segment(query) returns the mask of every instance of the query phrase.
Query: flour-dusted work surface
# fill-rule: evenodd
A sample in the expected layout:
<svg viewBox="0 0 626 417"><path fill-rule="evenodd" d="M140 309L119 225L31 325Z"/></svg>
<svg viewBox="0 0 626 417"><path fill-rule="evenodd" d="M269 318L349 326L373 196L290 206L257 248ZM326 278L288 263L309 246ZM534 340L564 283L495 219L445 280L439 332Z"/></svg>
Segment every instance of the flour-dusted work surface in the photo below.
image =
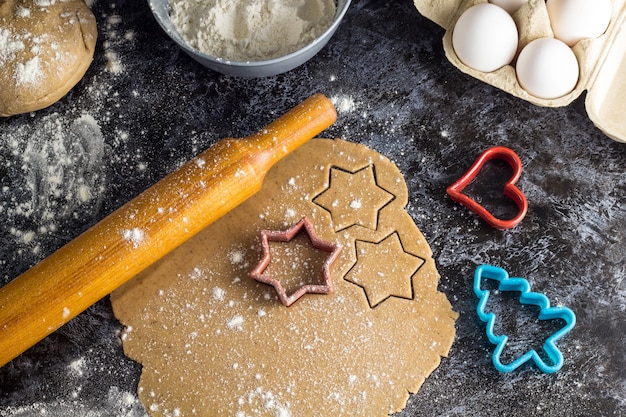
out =
<svg viewBox="0 0 626 417"><path fill-rule="evenodd" d="M409 191L407 211L429 244L441 278L439 286L458 314L456 336L450 352L396 416L525 415L557 416L626 415L626 147L605 136L589 121L582 97L563 108L539 108L460 72L444 57L441 28L420 15L410 1L355 1L329 44L309 62L286 74L263 79L241 79L219 75L195 63L161 32L144 1L95 1L92 7L100 31L94 59L84 78L58 103L35 113L0 119L0 283L4 285L186 161L223 137L246 137L313 93L321 92L336 102L338 121L322 135L362 143L392 160L403 175ZM137 392L142 366L125 357L121 342L125 330L114 317L107 297L0 370L0 416L147 416ZM522 367L512 373L499 374L490 362L493 348L475 311L478 300L472 290L473 272L480 263L501 266L513 277L527 278L533 290L545 294L553 304L570 307L578 319L573 330L556 343L565 358L561 371L545 375L533 367ZM524 170L517 184L529 200L528 214L516 228L498 232L448 197L444 190L464 173L483 150L496 145L508 146L520 156ZM517 296L492 291L491 305L513 342L502 358L511 359L526 348L539 345L560 323L540 327L517 302ZM468 191L480 195L492 211L508 217L512 208L498 197L498 187L510 173L505 165L491 164Z"/></svg>

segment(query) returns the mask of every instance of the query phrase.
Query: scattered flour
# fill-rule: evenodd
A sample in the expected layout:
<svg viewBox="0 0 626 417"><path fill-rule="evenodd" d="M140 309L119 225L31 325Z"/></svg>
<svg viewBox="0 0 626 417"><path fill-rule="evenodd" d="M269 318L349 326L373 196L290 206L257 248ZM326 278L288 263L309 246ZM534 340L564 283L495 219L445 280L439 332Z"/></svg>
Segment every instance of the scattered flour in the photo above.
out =
<svg viewBox="0 0 626 417"><path fill-rule="evenodd" d="M133 33L127 33L120 37L117 30L122 22L122 17L116 14L112 14L106 18L105 32L104 35L106 40L103 42L104 52L104 56L106 60L105 70L109 73L115 75L119 75L124 73L126 69L118 53L115 49L121 39L131 40L135 37Z"/></svg>
<svg viewBox="0 0 626 417"><path fill-rule="evenodd" d="M34 84L39 82L43 75L40 64L40 60L37 55L24 63L18 63L16 68L18 69L16 76L16 80L18 84Z"/></svg>
<svg viewBox="0 0 626 417"><path fill-rule="evenodd" d="M229 253L229 259L232 264L235 265L241 264L244 260L245 259L245 255L242 251L238 250L234 250Z"/></svg>
<svg viewBox="0 0 626 417"><path fill-rule="evenodd" d="M207 54L228 60L241 61L255 61L279 57L295 51L305 46L319 36L332 24L336 11L335 0L190 0L172 0L170 3L172 20L183 39L193 47Z"/></svg>
<svg viewBox="0 0 626 417"><path fill-rule="evenodd" d="M349 96L343 95L338 95L330 97L331 102L335 105L336 108L339 113L349 113L353 112L356 108L356 104L353 98Z"/></svg>
<svg viewBox="0 0 626 417"><path fill-rule="evenodd" d="M113 74L120 74L124 72L124 67L122 64L118 55L115 51L109 49L105 51L104 55L107 60L106 69L109 72Z"/></svg>
<svg viewBox="0 0 626 417"><path fill-rule="evenodd" d="M46 41L46 35L36 37L29 33L18 32L11 28L0 28L0 66L10 68L13 72L16 85L36 85L41 81L43 74L39 57L37 53L42 49L38 46ZM35 55L27 61L23 62L18 58L18 54L28 49ZM17 11L21 17L28 17L30 13L29 9L21 8ZM53 60L60 58L52 56Z"/></svg>
<svg viewBox="0 0 626 417"><path fill-rule="evenodd" d="M0 219L7 224L15 225L8 230L21 245L30 246L35 254L39 254L41 237L59 232L65 221L75 217L78 211L87 210L91 212L98 209L102 201L102 193L104 189L106 150L105 141L97 121L90 114L85 114L71 121L56 113L33 120L28 124L12 130L4 137L2 147L4 176L12 179L2 190L2 199L0 203ZM37 219L36 229L31 224L31 219ZM4 130L0 126L0 135L5 135Z"/></svg>
<svg viewBox="0 0 626 417"><path fill-rule="evenodd" d="M69 366L68 367L68 373L72 376L80 377L84 376L86 369L86 362L85 358L80 358L71 362Z"/></svg>
<svg viewBox="0 0 626 417"><path fill-rule="evenodd" d="M292 417L292 411L286 406L277 402L276 397L271 391L267 391L260 387L259 387L249 392L244 396L238 399L240 404L254 404L259 403L260 407L259 408L266 411L271 412L274 417ZM240 411L235 414L235 417L243 417L247 415Z"/></svg>
<svg viewBox="0 0 626 417"><path fill-rule="evenodd" d="M4 64L8 61L14 58L16 52L23 50L25 47L22 37L12 33L9 29L0 28L0 63Z"/></svg>
<svg viewBox="0 0 626 417"><path fill-rule="evenodd" d="M57 400L50 402L42 402L26 406L8 407L0 410L0 416L7 417L33 417L37 416L60 417L111 417L111 410L116 409L115 417L147 417L145 412L137 397L129 392L120 390L118 387L110 387L108 393L103 395L103 402L100 406L90 407L82 403L75 400Z"/></svg>
<svg viewBox="0 0 626 417"><path fill-rule="evenodd" d="M141 229L137 228L127 229L121 232L123 239L132 242L134 248L136 248L143 243L144 239L144 233Z"/></svg>
<svg viewBox="0 0 626 417"><path fill-rule="evenodd" d="M189 277L192 280L197 280L202 278L205 277L205 273L202 269L198 267L194 267Z"/></svg>
<svg viewBox="0 0 626 417"><path fill-rule="evenodd" d="M244 319L241 315L237 315L229 319L226 324L228 328L234 330L239 330L239 331L243 330L243 325Z"/></svg>
<svg viewBox="0 0 626 417"><path fill-rule="evenodd" d="M225 298L225 292L222 288L218 287L214 287L212 290L212 295L214 300L219 301L223 301Z"/></svg>
<svg viewBox="0 0 626 417"><path fill-rule="evenodd" d="M30 9L25 7L19 6L18 6L15 13L19 17L25 18L30 16Z"/></svg>

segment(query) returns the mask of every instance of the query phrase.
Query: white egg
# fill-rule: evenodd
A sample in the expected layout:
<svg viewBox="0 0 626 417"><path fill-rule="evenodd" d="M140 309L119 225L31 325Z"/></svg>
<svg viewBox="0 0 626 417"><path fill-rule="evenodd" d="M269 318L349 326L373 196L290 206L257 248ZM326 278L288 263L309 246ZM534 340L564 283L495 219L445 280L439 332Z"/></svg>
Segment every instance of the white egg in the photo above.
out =
<svg viewBox="0 0 626 417"><path fill-rule="evenodd" d="M516 69L517 78L522 88L535 97L546 99L554 99L564 96L573 90L578 82L579 74L579 68L577 59L570 47L560 40L552 38L540 38L532 41L524 47L517 58Z"/></svg>
<svg viewBox="0 0 626 417"><path fill-rule="evenodd" d="M611 0L547 0L546 5L551 24L555 37L572 46L582 39L589 38L595 38L601 35L606 31L611 19Z"/></svg>
<svg viewBox="0 0 626 417"><path fill-rule="evenodd" d="M488 3L483 3L472 6L461 15L454 27L452 37L452 46L457 56L465 65L479 71L492 72L511 62L515 55L518 45L518 34L516 25L510 15L501 7Z"/></svg>
<svg viewBox="0 0 626 417"><path fill-rule="evenodd" d="M509 14L513 14L524 4L528 2L528 0L489 0L490 3L497 5L501 7L506 10Z"/></svg>

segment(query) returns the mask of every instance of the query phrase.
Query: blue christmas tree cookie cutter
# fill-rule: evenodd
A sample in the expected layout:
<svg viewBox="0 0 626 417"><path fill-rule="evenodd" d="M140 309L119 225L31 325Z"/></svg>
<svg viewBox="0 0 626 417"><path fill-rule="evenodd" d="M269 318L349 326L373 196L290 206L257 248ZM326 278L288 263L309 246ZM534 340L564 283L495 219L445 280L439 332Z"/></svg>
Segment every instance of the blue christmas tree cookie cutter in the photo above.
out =
<svg viewBox="0 0 626 417"><path fill-rule="evenodd" d="M501 268L489 265L479 265L475 271L473 287L474 292L479 299L476 311L481 321L486 322L486 333L490 342L496 345L492 355L492 361L496 369L500 372L511 372L527 362L532 360L537 367L544 373L552 373L558 371L563 366L563 356L555 343L570 331L575 326L576 318L572 310L563 306L550 306L550 302L546 296L540 293L531 292L529 282L522 278L509 278L507 271ZM522 293L519 298L520 304L533 305L540 307L539 320L561 319L566 323L563 327L547 338L543 345L543 349L547 355L549 361L544 361L533 348L506 365L501 362L501 355L508 341L508 335L498 335L494 334L495 314L484 312L489 297L490 291L481 288L481 283L484 278L495 280L499 282L498 290L503 291L518 291Z"/></svg>

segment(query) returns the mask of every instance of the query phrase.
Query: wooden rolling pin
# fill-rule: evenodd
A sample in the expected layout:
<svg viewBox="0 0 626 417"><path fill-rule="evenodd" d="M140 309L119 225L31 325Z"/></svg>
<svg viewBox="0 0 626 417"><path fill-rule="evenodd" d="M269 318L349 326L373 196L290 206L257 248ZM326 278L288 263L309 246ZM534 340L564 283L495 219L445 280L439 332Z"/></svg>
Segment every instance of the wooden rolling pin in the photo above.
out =
<svg viewBox="0 0 626 417"><path fill-rule="evenodd" d="M331 125L336 119L336 110L327 98L319 94L311 97L260 131L244 139L223 139L157 183L39 263L0 289L0 366L4 365L52 332L199 232L258 191L267 172L277 161Z"/></svg>

